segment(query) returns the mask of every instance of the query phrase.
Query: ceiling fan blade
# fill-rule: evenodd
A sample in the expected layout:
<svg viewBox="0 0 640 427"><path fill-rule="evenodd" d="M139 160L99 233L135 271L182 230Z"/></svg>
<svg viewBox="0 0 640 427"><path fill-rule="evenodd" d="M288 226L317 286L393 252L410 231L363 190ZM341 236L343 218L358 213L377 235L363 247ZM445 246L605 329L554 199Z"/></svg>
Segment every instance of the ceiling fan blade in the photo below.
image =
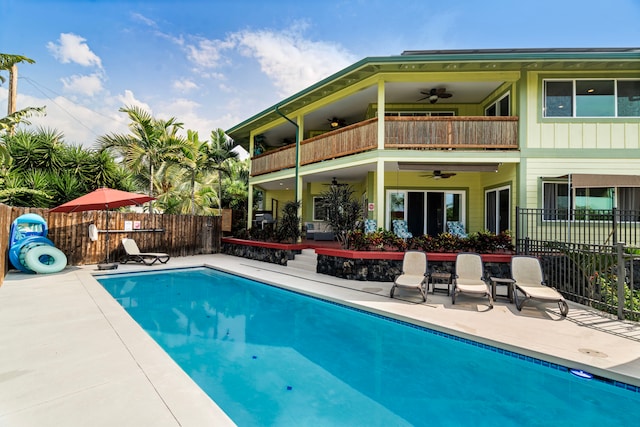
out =
<svg viewBox="0 0 640 427"><path fill-rule="evenodd" d="M442 93L438 95L440 98L449 98L453 95L450 93Z"/></svg>

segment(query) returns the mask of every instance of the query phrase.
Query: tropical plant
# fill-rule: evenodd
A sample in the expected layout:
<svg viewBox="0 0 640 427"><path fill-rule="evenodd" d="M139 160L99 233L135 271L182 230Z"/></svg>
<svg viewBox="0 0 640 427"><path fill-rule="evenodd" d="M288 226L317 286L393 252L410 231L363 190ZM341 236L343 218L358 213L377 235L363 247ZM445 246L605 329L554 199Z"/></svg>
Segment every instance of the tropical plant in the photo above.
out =
<svg viewBox="0 0 640 427"><path fill-rule="evenodd" d="M172 161L177 162L181 156L185 141L177 134L183 125L174 118L163 120L155 119L146 111L136 106L120 108L120 112L126 113L131 121L129 125L130 134L110 134L99 137L98 142L100 149L113 151L117 155L121 156L126 167L137 176L138 180L147 184L149 189L148 194L154 197L154 174L165 162Z"/></svg>
<svg viewBox="0 0 640 427"><path fill-rule="evenodd" d="M215 170L215 165L210 155L210 149L208 141L200 141L197 131L187 130L187 137L182 150L182 155L178 161L181 167L187 171L189 182L191 201L191 214L195 216L196 208L196 202L195 198L196 188L196 179L205 175L209 172Z"/></svg>
<svg viewBox="0 0 640 427"><path fill-rule="evenodd" d="M218 209L222 210L222 201L223 197L222 192L222 175L231 176L231 171L230 164L232 159L238 159L238 153L233 150L235 147L234 142L225 134L224 130L219 128L211 132L210 149L209 156L215 164L214 168L217 172L218 176Z"/></svg>
<svg viewBox="0 0 640 427"><path fill-rule="evenodd" d="M34 60L22 55L8 54L0 53L0 71L11 71L14 65L24 62L32 64L36 62ZM5 82L6 80L0 73L0 82Z"/></svg>
<svg viewBox="0 0 640 427"><path fill-rule="evenodd" d="M17 125L21 123L29 125L31 123L26 119L37 113L40 114L45 114L45 107L28 107L24 109L19 110L4 117L0 119L0 138L3 133L12 133L12 131Z"/></svg>
<svg viewBox="0 0 640 427"><path fill-rule="evenodd" d="M36 130L21 130L12 135L5 135L7 152L11 159L0 171L0 190L5 190L0 200L13 206L46 207L56 206L102 186L106 186L129 191L133 189L130 175L116 164L114 159L106 153L100 153L77 146L65 145L63 133L53 130L38 129Z"/></svg>
<svg viewBox="0 0 640 427"><path fill-rule="evenodd" d="M346 248L348 244L348 236L349 232L356 229L359 221L363 221L362 208L359 202L353 198L354 191L351 186L331 185L326 191L320 194L321 200L321 206L326 213L326 221L333 231L338 241L342 247Z"/></svg>
<svg viewBox="0 0 640 427"><path fill-rule="evenodd" d="M298 215L298 211L300 207L300 201L290 201L284 204L281 218L278 222L276 228L276 237L279 242L296 243L300 235L300 219Z"/></svg>

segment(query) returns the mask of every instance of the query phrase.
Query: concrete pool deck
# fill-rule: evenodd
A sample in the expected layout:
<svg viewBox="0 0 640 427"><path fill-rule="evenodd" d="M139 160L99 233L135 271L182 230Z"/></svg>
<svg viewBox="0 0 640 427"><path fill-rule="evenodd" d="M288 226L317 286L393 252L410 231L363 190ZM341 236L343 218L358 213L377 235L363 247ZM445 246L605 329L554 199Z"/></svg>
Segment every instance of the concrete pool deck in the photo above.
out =
<svg viewBox="0 0 640 427"><path fill-rule="evenodd" d="M219 254L170 259L167 265L149 267L135 264L121 265L114 271L98 271L96 266L70 267L57 274L35 276L11 271L0 288L0 424L14 427L55 425L74 426L221 426L234 424L128 315L112 297L98 284L93 275L206 265L379 313L556 363L585 370L612 379L640 386L640 325L612 319L588 308L571 303L568 319L561 319L556 305L531 305L520 312L505 299L500 298L489 311L484 300L461 295L454 306L445 294L429 294L427 302L423 304L417 293L400 293L395 300L387 297L392 283L349 281L290 267L285 267Z"/></svg>

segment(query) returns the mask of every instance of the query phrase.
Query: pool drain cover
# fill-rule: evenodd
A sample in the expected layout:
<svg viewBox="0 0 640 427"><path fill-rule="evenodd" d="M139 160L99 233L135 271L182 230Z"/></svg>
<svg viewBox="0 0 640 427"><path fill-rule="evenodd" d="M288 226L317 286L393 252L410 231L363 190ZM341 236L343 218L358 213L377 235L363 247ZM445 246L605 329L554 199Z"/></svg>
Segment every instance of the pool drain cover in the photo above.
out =
<svg viewBox="0 0 640 427"><path fill-rule="evenodd" d="M595 357L604 358L608 357L608 355L602 352L596 350L584 348L579 348L579 352Z"/></svg>

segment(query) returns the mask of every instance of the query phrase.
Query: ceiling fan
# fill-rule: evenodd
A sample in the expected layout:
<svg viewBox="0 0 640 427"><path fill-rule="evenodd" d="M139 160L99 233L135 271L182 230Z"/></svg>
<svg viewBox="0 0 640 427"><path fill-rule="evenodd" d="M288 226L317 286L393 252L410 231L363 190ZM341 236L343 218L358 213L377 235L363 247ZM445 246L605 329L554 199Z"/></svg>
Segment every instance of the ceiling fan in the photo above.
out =
<svg viewBox="0 0 640 427"><path fill-rule="evenodd" d="M345 186L349 185L345 183L340 183L338 182L336 177L333 177L333 178L330 184L323 184L326 185L331 186L333 187Z"/></svg>
<svg viewBox="0 0 640 427"><path fill-rule="evenodd" d="M425 97L419 99L418 101L421 101L427 98L431 104L435 103L441 98L448 98L453 97L451 93L446 92L446 88L432 88L431 90L427 91L424 90L419 92Z"/></svg>
<svg viewBox="0 0 640 427"><path fill-rule="evenodd" d="M446 179L456 175L456 173L450 172L443 172L439 170L435 170L434 169L433 174L421 175L423 176L434 179Z"/></svg>
<svg viewBox="0 0 640 427"><path fill-rule="evenodd" d="M344 119L340 119L336 117L334 117L326 120L330 121L329 122L330 127L333 129L346 126L346 123Z"/></svg>

